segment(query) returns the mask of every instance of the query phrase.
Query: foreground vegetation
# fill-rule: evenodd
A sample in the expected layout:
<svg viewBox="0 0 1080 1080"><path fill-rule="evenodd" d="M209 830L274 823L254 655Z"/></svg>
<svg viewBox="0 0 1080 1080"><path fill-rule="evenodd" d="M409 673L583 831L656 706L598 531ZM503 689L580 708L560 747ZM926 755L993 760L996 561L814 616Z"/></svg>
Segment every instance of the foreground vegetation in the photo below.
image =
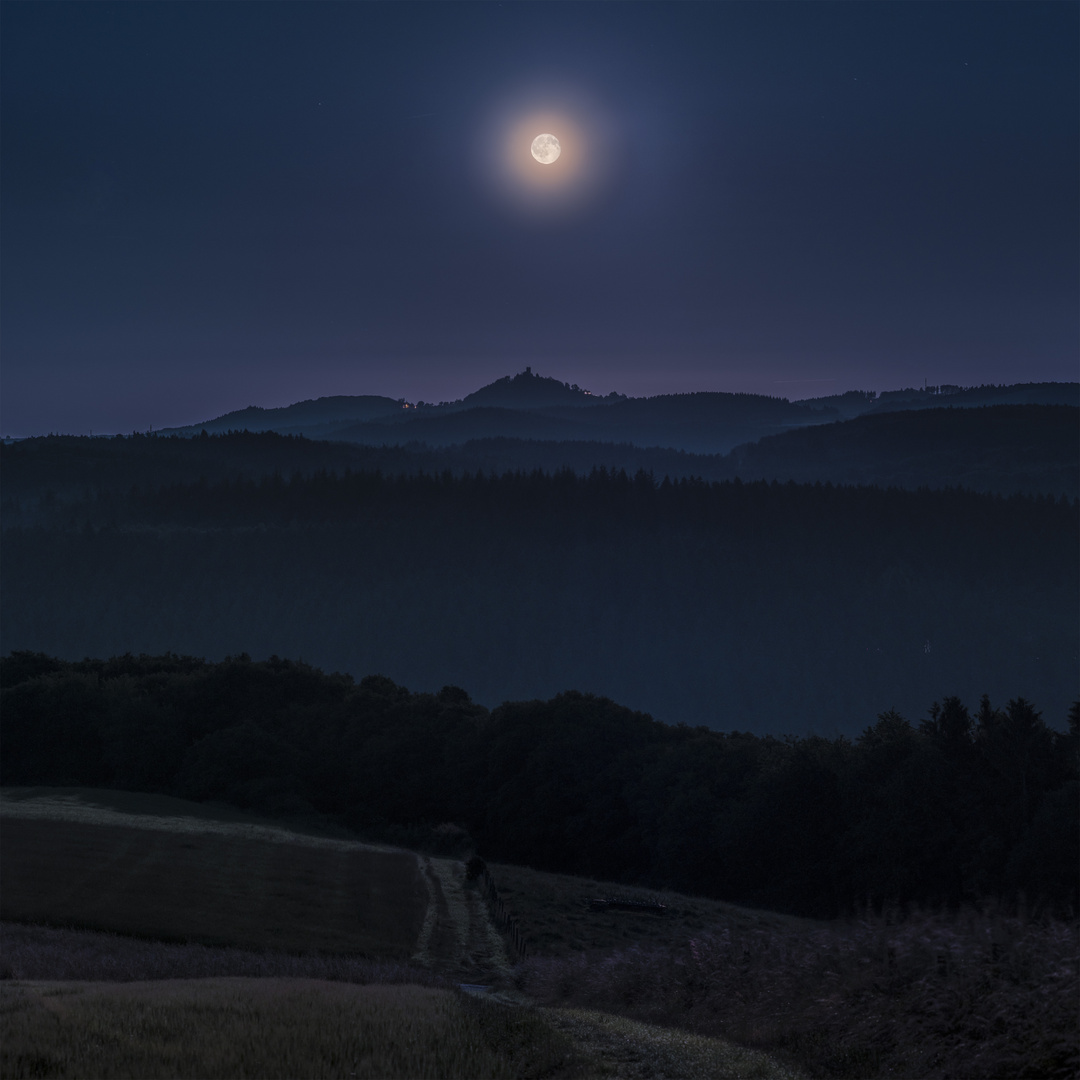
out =
<svg viewBox="0 0 1080 1080"><path fill-rule="evenodd" d="M957 698L947 698L918 725L886 712L855 741L817 737L780 739L664 725L605 699L571 692L547 701L508 703L490 712L457 688L416 695L382 677L354 680L283 660L255 663L244 657L217 664L172 655L69 663L36 654L12 654L0 663L4 740L0 782L125 788L204 800L214 799L270 813L322 815L363 834L411 842L449 837L459 851L471 839L485 858L817 917L834 917L870 901L953 905L1019 897L1064 912L1077 909L1079 711L1073 707L1067 732L1050 729L1032 704L1018 697L1000 709L984 698L974 716Z"/></svg>
<svg viewBox="0 0 1080 1080"><path fill-rule="evenodd" d="M1077 923L968 911L955 915L920 912L867 917L842 925L787 927L777 923L752 930L721 925L674 948L634 947L609 954L529 959L519 970L519 986L538 1000L551 1004L573 1003L723 1037L782 1056L817 1077L1028 1078L1072 1078L1080 1071L1080 1039L1075 1018L1080 985Z"/></svg>
<svg viewBox="0 0 1080 1080"><path fill-rule="evenodd" d="M263 948L255 949L153 940L119 933L0 921L0 980L29 981L129 982L225 978L274 979L305 979L367 985L422 985L445 989L452 985L446 977L421 964L362 956L311 952L289 953Z"/></svg>
<svg viewBox="0 0 1080 1080"><path fill-rule="evenodd" d="M375 1075L444 1075L669 1077L778 1076L778 1059L793 1071L824 1078L913 1077L1069 1077L1080 1064L1075 1017L1078 982L1077 922L994 910L930 913L896 908L826 924L707 900L492 863L498 891L530 943L530 956L511 973L487 959L467 981L496 984L495 1000L542 1003L541 1013L501 1009L488 1000L461 1006L493 1009L477 1014L492 1057L454 1056L390 1061L370 1049ZM184 925L145 876L154 859L141 870L157 932L184 930L198 940L253 939L262 924L228 919L236 868L251 870L268 843L262 825L190 818L186 829L161 825L178 820L131 813L132 827L121 830L99 803L178 809L177 799L85 792L78 802L103 818L81 821L85 851L66 843L70 820L13 818L10 793L4 795L4 883L24 900L36 894L18 879L39 874L55 883L35 896L54 903L58 869L70 871L67 918L77 922L112 897L114 934L19 923L0 925L0 986L4 986L3 1075L278 1075L262 1059L265 1023L288 1035L273 1013L287 996L325 1037L300 1075L368 1075L353 1067L356 1046L340 1033L342 998L317 988L328 983L449 990L454 964L433 965L434 949L395 959L395 923L381 907L360 904L354 925L318 925L324 882L316 874L299 875L292 898L254 949L152 941L145 911L123 900L138 858L115 889L109 877L140 851L134 833L160 833L181 842L228 834L236 846L205 845L170 886L190 908ZM421 1003L395 1038L423 1049L428 1028L450 1007L437 995ZM434 889L421 937L457 937L457 923L438 921L457 900L448 890ZM28 821L38 828L39 863L12 867L8 838ZM666 914L589 910L589 899L614 895L663 901ZM359 930L369 941L386 932L386 946L370 956L333 952L327 946L354 943ZM368 892L395 887L397 865L379 861L369 866ZM77 801L71 795L36 793L17 803L15 813ZM209 1057L178 1059L175 1040L202 1042ZM232 978L250 985L235 1001L221 996L219 982ZM71 1044L84 1056L62 1065L49 1055ZM289 850L341 842L295 835ZM26 904L22 918L57 918L58 911ZM80 1006L57 1019L75 982ZM227 1041L248 1057L213 1058ZM733 1043L766 1055L738 1058ZM292 941L294 952L274 951L275 941ZM106 869L92 880L83 873L90 864ZM110 1047L108 1060L84 1057ZM127 988L106 993L103 980ZM70 1022L57 1041L49 1033Z"/></svg>
<svg viewBox="0 0 1080 1080"><path fill-rule="evenodd" d="M71 983L0 984L0 1074L7 1078L81 1076L143 1078L356 1078L360 1080L556 1080L584 1078L635 1080L659 1075L694 1080L797 1080L798 1073L755 1051L738 1048L726 1042L580 1010L543 1011L472 999L458 992L415 986L355 986L311 980L204 979L131 984Z"/></svg>
<svg viewBox="0 0 1080 1080"><path fill-rule="evenodd" d="M1075 1012L1078 989L1077 923L968 911L958 915L892 912L839 924L809 924L740 912L679 944L658 943L619 950L532 958L517 968L517 984L528 1000L547 1006L539 1012L499 1007L500 997L472 1003L456 998L467 1012L459 1027L467 1044L479 1028L499 1067L484 1074L484 1057L464 1058L463 1074L450 1067L461 1044L450 1043L451 1057L431 1059L435 1075L686 1077L805 1075L826 1078L1071 1078L1080 1064ZM423 967L327 956L302 956L142 941L115 935L7 924L0 926L3 1076L65 1074L51 1054L84 1035L81 1052L111 1048L112 1057L86 1068L68 1067L67 1075L286 1075L260 1057L262 1024L277 1023L267 1005L290 993L323 1038L298 1076L351 1075L325 1065L328 1054L349 1062L351 1045L338 1028L342 998L326 990L329 981L371 988L371 1001L396 984L416 1009L393 1037L415 1048L449 1005L445 996L409 997L419 985L448 992L446 981ZM165 1036L204 1043L214 1053L223 1032L248 1054L246 1073L234 1060L173 1065L175 1048ZM63 1037L55 1042L57 1004L67 1004L76 990L85 1011L66 1014ZM433 1075L415 1058L398 1072L372 1052L385 1076ZM157 1072L134 1054L157 1055ZM220 988L248 987L230 1001ZM121 987L107 992L102 979Z"/></svg>
<svg viewBox="0 0 1080 1080"><path fill-rule="evenodd" d="M532 1014L495 1005L477 1005L450 990L413 986L361 986L305 980L247 979L204 979L130 984L72 983L6 984L1 989L3 1032L0 1071L5 1078L70 1076L164 1078L276 1077L411 1078L568 1077L582 1074L572 1042Z"/></svg>
<svg viewBox="0 0 1080 1080"><path fill-rule="evenodd" d="M96 1077L397 1077L616 1078L678 1077L712 1080L729 1077L793 1080L800 1074L765 1054L727 1041L576 1008L537 1009L521 999L511 1006L497 996L470 998L424 967L331 956L299 955L143 941L118 935L6 923L0 926L0 1074L6 1078L92 1075Z"/></svg>

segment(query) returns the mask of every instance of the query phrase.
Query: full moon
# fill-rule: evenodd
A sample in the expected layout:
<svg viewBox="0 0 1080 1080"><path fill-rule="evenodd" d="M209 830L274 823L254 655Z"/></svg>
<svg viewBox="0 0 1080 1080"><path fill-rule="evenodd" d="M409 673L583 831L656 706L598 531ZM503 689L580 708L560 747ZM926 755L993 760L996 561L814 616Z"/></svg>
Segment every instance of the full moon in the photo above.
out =
<svg viewBox="0 0 1080 1080"><path fill-rule="evenodd" d="M554 163L559 157L561 153L561 146L557 137L551 134L544 133L536 136L533 140L531 146L531 152L536 161L546 165Z"/></svg>

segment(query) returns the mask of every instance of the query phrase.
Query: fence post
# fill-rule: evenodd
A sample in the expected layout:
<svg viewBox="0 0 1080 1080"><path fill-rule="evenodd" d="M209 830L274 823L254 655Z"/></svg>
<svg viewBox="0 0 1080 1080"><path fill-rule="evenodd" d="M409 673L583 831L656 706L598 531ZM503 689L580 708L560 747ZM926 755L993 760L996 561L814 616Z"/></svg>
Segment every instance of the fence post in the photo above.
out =
<svg viewBox="0 0 1080 1080"><path fill-rule="evenodd" d="M496 886L488 868L485 865L480 875L483 879L482 892L492 918L498 928L509 940L509 944L520 959L525 959L527 952L524 935L515 917L510 914Z"/></svg>

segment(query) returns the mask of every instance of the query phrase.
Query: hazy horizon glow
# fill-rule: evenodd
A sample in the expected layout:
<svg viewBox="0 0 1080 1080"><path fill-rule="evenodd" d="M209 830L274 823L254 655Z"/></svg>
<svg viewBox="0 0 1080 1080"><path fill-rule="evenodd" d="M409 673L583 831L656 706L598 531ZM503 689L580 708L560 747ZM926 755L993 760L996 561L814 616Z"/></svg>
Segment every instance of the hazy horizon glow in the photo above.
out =
<svg viewBox="0 0 1080 1080"><path fill-rule="evenodd" d="M26 430L3 430L2 436L20 438L51 434L112 435L192 425L253 406L269 410L324 397L371 395L434 404L456 401L503 376L517 374L530 365L535 374L578 385L599 397L614 391L634 398L700 392L761 394L796 401L824 397L854 389L878 392L922 387L924 380L896 381L870 385L833 378L798 378L761 381L751 373L735 373L723 378L698 377L698 373L629 371L623 379L591 379L563 364L530 361L501 367L494 365L474 382L446 376L443 363L431 370L432 378L392 370L361 382L343 366L336 371L316 371L300 378L290 371L269 372L256 393L237 379L209 375L197 385L184 380L158 386L153 396L137 385L122 393L103 395L95 400L92 379L81 385L88 398L63 411L54 408L40 426ZM1074 379L1042 379L988 378L974 382L943 377L926 379L930 385L950 384L963 386L1040 381L1078 381Z"/></svg>

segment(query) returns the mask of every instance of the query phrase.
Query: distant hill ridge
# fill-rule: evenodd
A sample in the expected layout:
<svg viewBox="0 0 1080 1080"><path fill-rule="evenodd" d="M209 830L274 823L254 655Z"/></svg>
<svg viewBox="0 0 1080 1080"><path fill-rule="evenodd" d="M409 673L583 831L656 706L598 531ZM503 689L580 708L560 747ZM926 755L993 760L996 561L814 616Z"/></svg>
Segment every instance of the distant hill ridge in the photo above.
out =
<svg viewBox="0 0 1080 1080"><path fill-rule="evenodd" d="M699 477L708 480L767 480L895 486L908 489L954 487L1003 494L1080 495L1080 407L1057 405L995 405L960 409L942 407L872 412L855 419L806 425L737 446L727 454L696 454L668 447L640 447L627 442L554 438L558 428L576 430L571 422L541 412L515 413L493 407L456 414L435 414L416 428L429 440L382 445L312 439L269 431L219 433L190 439L156 434L92 438L61 436L24 440L0 448L0 471L4 478L2 512L4 527L40 522L42 513L68 514L64 507L95 492L127 492L134 486L144 491L203 479L211 483L278 475L380 471L387 475L527 472L571 470L583 476L600 467L633 475L642 469L658 478ZM463 443L432 446L440 426L487 417L494 429L508 414L521 420L519 437L478 436Z"/></svg>
<svg viewBox="0 0 1080 1080"><path fill-rule="evenodd" d="M990 405L1065 405L1080 406L1080 383L1040 382L1013 384L983 384L972 388L946 384L879 392L851 390L839 395L804 400L800 403L815 408L830 407L836 409L845 420L864 414L905 410L948 407L974 407Z"/></svg>
<svg viewBox="0 0 1080 1080"><path fill-rule="evenodd" d="M184 427L163 429L162 434L199 434L203 429L212 434L231 430L268 431L297 434L301 430L333 423L350 422L380 418L401 412L405 402L380 396L368 395L354 396L339 395L305 400L285 407L269 408L254 405L227 413L206 422Z"/></svg>
<svg viewBox="0 0 1080 1080"><path fill-rule="evenodd" d="M962 388L948 385L881 392L859 391L794 402L782 397L712 391L633 398L613 392L601 398L578 386L536 374L528 366L523 372L496 380L457 401L434 404L372 395L324 397L270 410L253 405L192 426L164 429L160 434L189 436L247 430L377 446L399 446L421 443L434 447L456 446L480 438L514 438L624 443L640 447L668 447L698 454L726 453L739 445L806 426L852 419L868 413L1010 404L1080 404L1080 383L1040 383Z"/></svg>
<svg viewBox="0 0 1080 1080"><path fill-rule="evenodd" d="M605 397L599 397L575 384L564 383L554 378L541 376L533 373L529 366L524 371L516 375L503 377L466 396L460 404L467 407L484 406L516 409L533 409L557 406L584 407L606 401L625 400L625 396L613 392Z"/></svg>

